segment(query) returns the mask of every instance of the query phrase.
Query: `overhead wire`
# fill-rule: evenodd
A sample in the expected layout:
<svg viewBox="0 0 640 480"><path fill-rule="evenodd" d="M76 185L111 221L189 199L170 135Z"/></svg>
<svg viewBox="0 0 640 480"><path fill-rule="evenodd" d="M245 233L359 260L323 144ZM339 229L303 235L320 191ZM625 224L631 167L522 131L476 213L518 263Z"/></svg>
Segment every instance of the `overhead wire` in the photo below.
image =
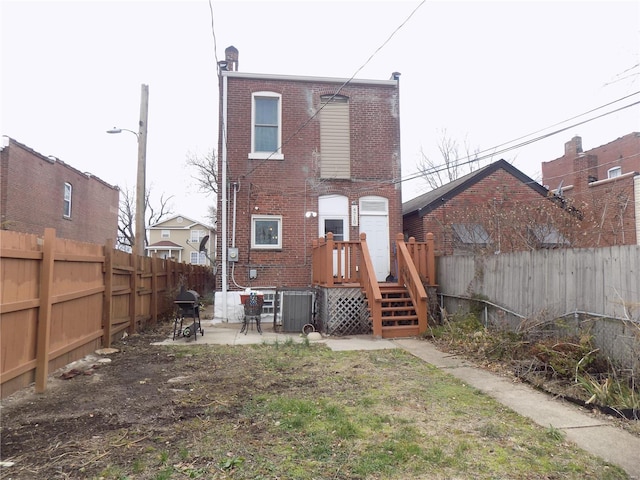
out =
<svg viewBox="0 0 640 480"><path fill-rule="evenodd" d="M302 124L272 153L266 158L256 163L243 177L247 177L250 175L265 162L271 158L276 152L281 151L284 146L285 146L303 130L307 127L312 120L317 117L324 107L330 103L347 85L351 83L360 71L368 65L371 61L380 51L413 16L417 12L420 7L426 3L426 0L422 0L405 19L368 58L346 81L342 83L335 93L325 102Z"/></svg>

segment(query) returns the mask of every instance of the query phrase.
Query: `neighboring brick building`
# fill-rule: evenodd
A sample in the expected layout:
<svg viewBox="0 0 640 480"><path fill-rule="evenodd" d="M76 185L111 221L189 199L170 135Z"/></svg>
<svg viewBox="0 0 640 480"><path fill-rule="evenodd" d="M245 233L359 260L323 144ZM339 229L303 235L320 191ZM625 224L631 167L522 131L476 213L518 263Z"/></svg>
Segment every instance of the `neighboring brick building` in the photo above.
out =
<svg viewBox="0 0 640 480"><path fill-rule="evenodd" d="M586 151L582 150L582 139L577 136L565 144L565 154L556 160L542 163L543 182L564 198L569 203L582 212L589 228L584 231L583 243L588 246L600 246L640 244L640 133L634 132L602 146Z"/></svg>
<svg viewBox="0 0 640 480"><path fill-rule="evenodd" d="M44 156L9 137L3 137L3 145L0 154L0 220L2 229L42 235L45 228L55 228L57 237L92 243L102 244L117 237L118 208L119 204L119 189L87 173L83 173L58 159Z"/></svg>
<svg viewBox="0 0 640 480"><path fill-rule="evenodd" d="M415 237L417 241L425 241L426 233L434 233L436 250L440 255L507 252L542 248L552 248L574 246L580 242L580 213L566 209L559 198L549 195L547 189L504 160L499 160L436 189L403 203L404 231L406 237Z"/></svg>
<svg viewBox="0 0 640 480"><path fill-rule="evenodd" d="M400 168L399 92L397 74L390 80L363 80L242 73L237 71L238 51L232 47L226 49L226 60L220 63L220 111L218 243L220 258L226 261L230 290L251 286L265 290L283 286L299 287L311 284L311 242L331 231L337 240L357 240L360 233L365 231L378 278L383 281L391 271L392 238L402 230Z"/></svg>

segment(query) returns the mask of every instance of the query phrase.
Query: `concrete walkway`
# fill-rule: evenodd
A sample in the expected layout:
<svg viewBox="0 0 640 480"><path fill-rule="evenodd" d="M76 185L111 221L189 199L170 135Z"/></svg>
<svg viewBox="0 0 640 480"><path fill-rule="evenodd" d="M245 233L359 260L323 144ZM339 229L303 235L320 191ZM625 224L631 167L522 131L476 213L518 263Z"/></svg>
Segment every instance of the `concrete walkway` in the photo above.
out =
<svg viewBox="0 0 640 480"><path fill-rule="evenodd" d="M401 348L487 394L519 414L529 418L543 427L552 426L563 431L568 439L584 450L624 469L632 480L640 480L640 438L622 430L611 423L595 417L577 406L551 397L528 386L477 368L463 358L441 352L428 342L413 338L391 340L374 338L370 335L356 335L345 337L323 337L311 343L324 343L334 351ZM202 320L204 334L196 339L188 338L168 339L158 344L203 344L243 345L267 343L303 342L304 336L296 334L274 332L271 322L263 322L262 335L253 328L246 335L240 332L240 323L223 323L213 320Z"/></svg>

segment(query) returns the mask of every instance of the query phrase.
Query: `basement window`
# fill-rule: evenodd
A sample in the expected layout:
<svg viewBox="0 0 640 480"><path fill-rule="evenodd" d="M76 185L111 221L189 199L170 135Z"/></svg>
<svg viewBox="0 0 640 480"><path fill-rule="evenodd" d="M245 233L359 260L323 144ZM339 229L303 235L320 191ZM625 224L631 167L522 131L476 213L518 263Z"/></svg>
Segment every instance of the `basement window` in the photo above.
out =
<svg viewBox="0 0 640 480"><path fill-rule="evenodd" d="M537 225L529 228L529 232L530 236L538 248L553 248L566 247L570 246L570 242L554 227L549 225Z"/></svg>
<svg viewBox="0 0 640 480"><path fill-rule="evenodd" d="M453 224L452 227L454 232L458 239L463 245L472 246L487 246L490 242L490 237L482 225L478 224Z"/></svg>

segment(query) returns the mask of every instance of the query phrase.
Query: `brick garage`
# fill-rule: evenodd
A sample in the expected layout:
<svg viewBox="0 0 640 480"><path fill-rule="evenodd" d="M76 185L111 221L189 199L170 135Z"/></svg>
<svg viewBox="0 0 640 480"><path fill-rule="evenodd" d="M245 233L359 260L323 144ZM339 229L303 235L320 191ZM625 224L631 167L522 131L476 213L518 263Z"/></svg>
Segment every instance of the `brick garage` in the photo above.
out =
<svg viewBox="0 0 640 480"><path fill-rule="evenodd" d="M414 237L419 241L424 241L427 233L432 232L435 237L436 250L439 254L470 253L481 251L492 253L526 250L548 246L552 239L564 239L570 243L556 246L575 246L580 240L581 222L578 212L567 210L560 200L554 197L549 197L546 189L504 160L500 160L403 204L405 237ZM470 226L481 226L484 232L475 239L464 239L456 229L457 225ZM553 238L545 242L539 238L540 230Z"/></svg>

